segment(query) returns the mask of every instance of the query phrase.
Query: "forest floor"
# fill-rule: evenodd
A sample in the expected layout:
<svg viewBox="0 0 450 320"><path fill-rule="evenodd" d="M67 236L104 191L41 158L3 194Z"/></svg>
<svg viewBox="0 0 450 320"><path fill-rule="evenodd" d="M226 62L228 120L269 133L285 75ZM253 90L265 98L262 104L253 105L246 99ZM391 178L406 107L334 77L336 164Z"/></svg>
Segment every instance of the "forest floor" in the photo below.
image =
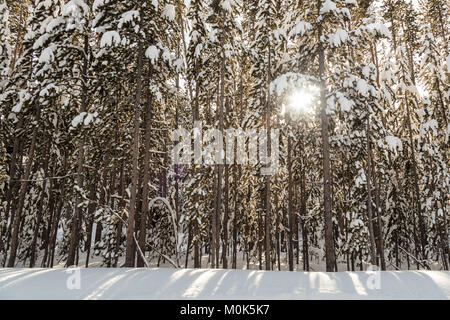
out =
<svg viewBox="0 0 450 320"><path fill-rule="evenodd" d="M0 269L0 300L15 299L183 299L389 299L450 299L450 272L436 271L338 272L334 273L316 272L279 272L252 270L196 269L150 268L128 268L32 269L6 269Z"/></svg>

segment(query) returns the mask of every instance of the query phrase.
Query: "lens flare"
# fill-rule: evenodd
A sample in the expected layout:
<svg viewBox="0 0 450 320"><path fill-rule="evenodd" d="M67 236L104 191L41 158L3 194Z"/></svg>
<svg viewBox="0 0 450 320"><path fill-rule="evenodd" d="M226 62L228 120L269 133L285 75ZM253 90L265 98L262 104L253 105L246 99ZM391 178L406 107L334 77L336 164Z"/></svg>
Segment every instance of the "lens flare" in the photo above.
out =
<svg viewBox="0 0 450 320"><path fill-rule="evenodd" d="M309 88L304 88L294 91L289 97L288 101L289 107L293 112L304 113L311 113L314 109L314 102L315 104L318 89L315 87L307 87Z"/></svg>

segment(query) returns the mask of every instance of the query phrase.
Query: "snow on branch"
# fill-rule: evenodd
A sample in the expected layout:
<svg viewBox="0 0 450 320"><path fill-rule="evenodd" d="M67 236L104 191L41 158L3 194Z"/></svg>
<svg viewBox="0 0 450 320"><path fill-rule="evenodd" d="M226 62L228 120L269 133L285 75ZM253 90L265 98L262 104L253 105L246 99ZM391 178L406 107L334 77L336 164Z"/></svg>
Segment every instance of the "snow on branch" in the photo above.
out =
<svg viewBox="0 0 450 320"><path fill-rule="evenodd" d="M116 31L106 31L102 36L100 44L101 47L107 46L111 46L120 44L121 39L119 33Z"/></svg>
<svg viewBox="0 0 450 320"><path fill-rule="evenodd" d="M271 94L276 93L277 96L281 96L286 92L288 92L296 88L300 88L312 84L317 83L319 80L311 76L299 73L289 72L279 76L270 83L270 90Z"/></svg>

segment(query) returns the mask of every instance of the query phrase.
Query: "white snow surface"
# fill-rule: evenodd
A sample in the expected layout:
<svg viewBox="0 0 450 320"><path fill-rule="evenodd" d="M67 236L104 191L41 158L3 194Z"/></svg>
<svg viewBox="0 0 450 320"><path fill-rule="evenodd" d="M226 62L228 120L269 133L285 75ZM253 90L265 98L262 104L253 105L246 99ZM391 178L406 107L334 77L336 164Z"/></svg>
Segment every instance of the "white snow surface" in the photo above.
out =
<svg viewBox="0 0 450 320"><path fill-rule="evenodd" d="M448 72L450 72L450 54L449 54L446 60L447 68Z"/></svg>
<svg viewBox="0 0 450 320"><path fill-rule="evenodd" d="M232 11L232 0L225 0L220 3L220 4L223 9L229 13L233 12Z"/></svg>
<svg viewBox="0 0 450 320"><path fill-rule="evenodd" d="M296 24L293 28L290 33L290 37L292 37L299 34L302 36L306 34L306 32L312 29L312 25L308 22L297 19Z"/></svg>
<svg viewBox="0 0 450 320"><path fill-rule="evenodd" d="M347 31L343 29L339 29L333 34L329 34L329 42L331 47L338 47L345 43L349 40L349 37Z"/></svg>
<svg viewBox="0 0 450 320"><path fill-rule="evenodd" d="M272 300L283 299L435 299L450 300L450 272L436 271L339 272L335 273L317 272L298 272L208 269L181 269L159 268L148 269L124 268L119 269L109 268L90 268L86 269L0 269L0 300L15 299L54 299L58 300L77 299L211 299L268 299ZM78 271L79 282L73 280Z"/></svg>
<svg viewBox="0 0 450 320"><path fill-rule="evenodd" d="M337 9L336 3L330 0L326 0L323 4L320 10L320 14L328 13L328 12L332 11L336 11Z"/></svg>
<svg viewBox="0 0 450 320"><path fill-rule="evenodd" d="M156 59L158 59L160 51L156 46L153 45L148 47L145 53L145 56L151 60L152 64L154 64Z"/></svg>
<svg viewBox="0 0 450 320"><path fill-rule="evenodd" d="M403 147L401 139L398 138L394 136L386 136L386 141L390 150L394 152L396 152L397 148L400 150L402 150Z"/></svg>
<svg viewBox="0 0 450 320"><path fill-rule="evenodd" d="M163 14L163 16L170 20L171 21L175 21L175 17L176 15L175 10L175 6L170 4L167 4L164 9Z"/></svg>
<svg viewBox="0 0 450 320"><path fill-rule="evenodd" d="M112 46L115 42L115 44L120 44L120 40L121 40L119 33L116 31L106 31L102 36L101 40L100 47L108 46Z"/></svg>
<svg viewBox="0 0 450 320"><path fill-rule="evenodd" d="M56 48L56 45L53 44L43 50L39 58L39 63L49 63L54 60L54 53L53 53Z"/></svg>

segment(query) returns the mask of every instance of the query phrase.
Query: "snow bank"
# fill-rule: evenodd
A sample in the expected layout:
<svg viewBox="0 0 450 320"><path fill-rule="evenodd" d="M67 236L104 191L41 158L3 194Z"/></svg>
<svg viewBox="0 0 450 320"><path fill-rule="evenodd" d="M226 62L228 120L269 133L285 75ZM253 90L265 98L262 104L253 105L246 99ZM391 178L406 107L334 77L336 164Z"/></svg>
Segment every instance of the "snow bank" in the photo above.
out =
<svg viewBox="0 0 450 320"><path fill-rule="evenodd" d="M446 299L450 299L450 272L432 271L350 272L327 273L323 272L276 272L237 270L185 269L134 269L90 268L88 269L0 269L0 299L170 299Z"/></svg>

